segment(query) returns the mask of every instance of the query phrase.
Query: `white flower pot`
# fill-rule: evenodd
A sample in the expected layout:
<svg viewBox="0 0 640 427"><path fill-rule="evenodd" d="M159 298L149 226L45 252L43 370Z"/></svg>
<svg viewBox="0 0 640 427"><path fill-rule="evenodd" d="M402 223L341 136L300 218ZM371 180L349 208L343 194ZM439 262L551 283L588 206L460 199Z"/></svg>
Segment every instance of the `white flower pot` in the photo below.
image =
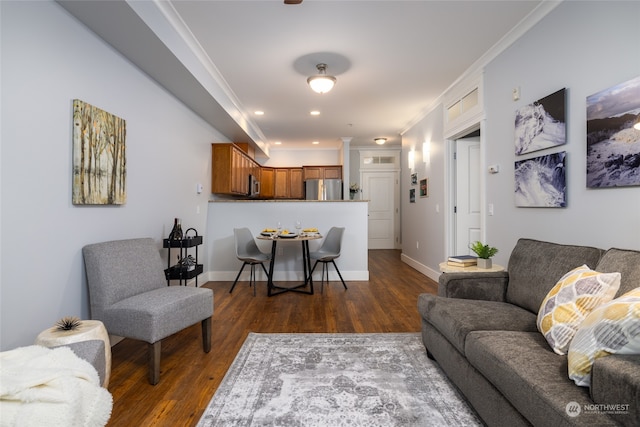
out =
<svg viewBox="0 0 640 427"><path fill-rule="evenodd" d="M491 258L487 259L479 258L477 260L477 267L480 268L484 269L488 269L492 268L492 260Z"/></svg>

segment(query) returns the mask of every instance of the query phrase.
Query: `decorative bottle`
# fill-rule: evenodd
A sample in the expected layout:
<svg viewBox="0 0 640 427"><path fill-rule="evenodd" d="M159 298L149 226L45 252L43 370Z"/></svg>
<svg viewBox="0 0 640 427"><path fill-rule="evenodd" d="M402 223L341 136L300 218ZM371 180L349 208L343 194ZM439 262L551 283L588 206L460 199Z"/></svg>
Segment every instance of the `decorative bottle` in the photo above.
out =
<svg viewBox="0 0 640 427"><path fill-rule="evenodd" d="M180 218L175 218L174 221L174 225L172 231L171 231L169 236L169 240L182 240L183 238L183 234L181 226L181 222Z"/></svg>

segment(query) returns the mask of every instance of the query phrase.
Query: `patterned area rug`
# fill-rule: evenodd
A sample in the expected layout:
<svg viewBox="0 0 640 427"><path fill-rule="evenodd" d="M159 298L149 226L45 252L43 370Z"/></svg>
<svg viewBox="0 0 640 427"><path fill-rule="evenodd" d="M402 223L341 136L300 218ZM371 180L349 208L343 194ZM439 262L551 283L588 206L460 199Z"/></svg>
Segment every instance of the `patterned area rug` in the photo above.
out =
<svg viewBox="0 0 640 427"><path fill-rule="evenodd" d="M262 334L250 333L197 426L319 426L326 427L351 426L482 426L480 420L435 363L427 358L419 333L337 334Z"/></svg>

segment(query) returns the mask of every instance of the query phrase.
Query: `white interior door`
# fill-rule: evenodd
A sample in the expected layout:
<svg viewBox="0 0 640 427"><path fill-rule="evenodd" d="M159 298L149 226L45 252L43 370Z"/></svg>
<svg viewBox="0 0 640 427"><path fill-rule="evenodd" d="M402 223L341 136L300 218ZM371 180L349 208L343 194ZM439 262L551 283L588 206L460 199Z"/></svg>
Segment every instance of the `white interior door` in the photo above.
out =
<svg viewBox="0 0 640 427"><path fill-rule="evenodd" d="M395 248L395 243L396 229L395 225L396 207L396 193L395 189L397 181L397 172L393 171L383 171L379 172L362 172L361 177L363 196L364 200L369 200L368 207L368 249L391 249Z"/></svg>
<svg viewBox="0 0 640 427"><path fill-rule="evenodd" d="M455 220L456 246L454 250L455 255L470 254L469 245L473 242L481 240L481 220L480 216L481 208L480 185L480 137L471 137L456 140L456 197Z"/></svg>

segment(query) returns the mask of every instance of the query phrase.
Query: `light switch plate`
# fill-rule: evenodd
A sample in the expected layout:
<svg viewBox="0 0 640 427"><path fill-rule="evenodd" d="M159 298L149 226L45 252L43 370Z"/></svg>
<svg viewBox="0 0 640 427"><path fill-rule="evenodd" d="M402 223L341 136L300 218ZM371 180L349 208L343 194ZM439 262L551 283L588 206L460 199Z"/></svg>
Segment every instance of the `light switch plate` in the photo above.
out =
<svg viewBox="0 0 640 427"><path fill-rule="evenodd" d="M520 99L520 88L519 86L512 89L512 95L513 101L516 101Z"/></svg>

